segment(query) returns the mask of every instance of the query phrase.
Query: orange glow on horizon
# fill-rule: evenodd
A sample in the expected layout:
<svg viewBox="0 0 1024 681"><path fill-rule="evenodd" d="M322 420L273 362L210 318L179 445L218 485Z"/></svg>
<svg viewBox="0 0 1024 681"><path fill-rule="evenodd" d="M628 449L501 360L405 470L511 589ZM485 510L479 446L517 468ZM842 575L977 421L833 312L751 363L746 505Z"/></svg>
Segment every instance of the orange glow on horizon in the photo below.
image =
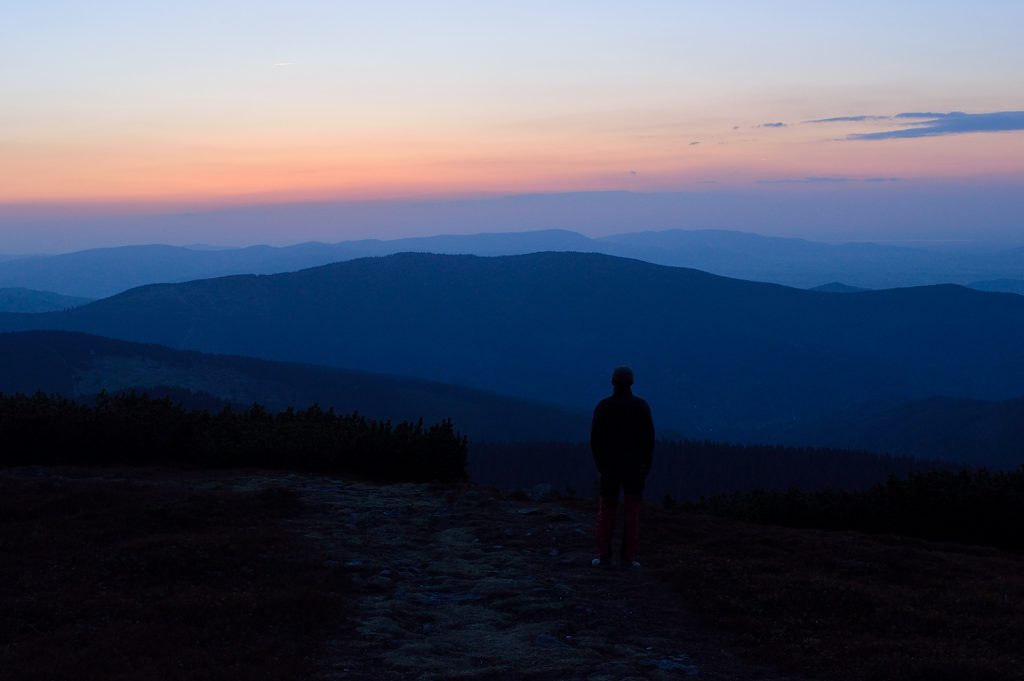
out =
<svg viewBox="0 0 1024 681"><path fill-rule="evenodd" d="M713 180L732 187L812 176L864 178L898 176L907 179L945 179L1024 174L1024 135L1017 133L883 141L846 141L822 138L821 129L795 128L766 134L746 129L727 134L629 136L565 130L484 136L440 130L428 137L409 132L364 138L255 135L249 144L238 138L174 143L155 139L126 141L115 137L83 142L5 144L0 154L0 203L59 202L178 203L338 199L357 200L472 196L516 193L607 190L660 191L690 189L698 182Z"/></svg>

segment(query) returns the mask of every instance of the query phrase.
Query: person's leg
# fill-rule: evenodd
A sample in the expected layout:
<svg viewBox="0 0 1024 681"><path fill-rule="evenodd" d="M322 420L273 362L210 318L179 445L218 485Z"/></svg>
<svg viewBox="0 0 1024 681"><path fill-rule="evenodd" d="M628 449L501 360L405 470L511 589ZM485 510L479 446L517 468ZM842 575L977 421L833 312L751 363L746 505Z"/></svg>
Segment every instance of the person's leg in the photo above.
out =
<svg viewBox="0 0 1024 681"><path fill-rule="evenodd" d="M641 499L644 481L642 476L632 476L624 482L624 538L621 550L621 558L625 564L630 565L636 560L639 548Z"/></svg>
<svg viewBox="0 0 1024 681"><path fill-rule="evenodd" d="M641 497L637 495L624 495L624 538L621 550L621 556L624 563L631 564L636 558L639 547L640 517Z"/></svg>
<svg viewBox="0 0 1024 681"><path fill-rule="evenodd" d="M611 560L612 550L612 542L620 483L609 476L601 476L600 491L596 527L597 556L604 565Z"/></svg>

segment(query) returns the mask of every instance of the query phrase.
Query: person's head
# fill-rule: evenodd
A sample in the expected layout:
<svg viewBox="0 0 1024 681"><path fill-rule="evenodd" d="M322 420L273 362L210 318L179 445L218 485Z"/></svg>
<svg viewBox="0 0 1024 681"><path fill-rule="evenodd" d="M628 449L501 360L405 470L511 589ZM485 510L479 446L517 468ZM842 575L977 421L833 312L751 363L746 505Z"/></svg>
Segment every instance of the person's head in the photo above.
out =
<svg viewBox="0 0 1024 681"><path fill-rule="evenodd" d="M626 366L618 366L613 371L611 381L616 390L623 390L630 389L634 381L634 377L632 369Z"/></svg>

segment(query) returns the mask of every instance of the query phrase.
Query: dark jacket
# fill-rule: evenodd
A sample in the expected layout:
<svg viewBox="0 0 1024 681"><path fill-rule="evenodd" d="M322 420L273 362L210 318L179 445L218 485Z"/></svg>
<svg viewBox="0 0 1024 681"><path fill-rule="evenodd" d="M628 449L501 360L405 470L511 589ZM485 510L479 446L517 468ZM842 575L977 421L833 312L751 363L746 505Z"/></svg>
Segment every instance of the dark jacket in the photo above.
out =
<svg viewBox="0 0 1024 681"><path fill-rule="evenodd" d="M629 389L616 388L613 395L599 402L594 412L591 430L591 450L599 472L603 475L625 475L639 473L647 474L652 462L655 438L654 427L649 406L646 401L633 395Z"/></svg>

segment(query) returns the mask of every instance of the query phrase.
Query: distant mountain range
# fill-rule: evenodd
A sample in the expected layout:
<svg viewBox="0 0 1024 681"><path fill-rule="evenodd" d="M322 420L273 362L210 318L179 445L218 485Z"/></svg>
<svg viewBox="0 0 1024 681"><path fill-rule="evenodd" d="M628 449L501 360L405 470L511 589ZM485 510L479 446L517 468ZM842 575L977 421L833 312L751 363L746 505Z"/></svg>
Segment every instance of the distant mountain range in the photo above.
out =
<svg viewBox="0 0 1024 681"><path fill-rule="evenodd" d="M819 292L840 293L853 293L867 291L868 289L846 285L840 282L832 282L811 288L810 290Z"/></svg>
<svg viewBox="0 0 1024 681"><path fill-rule="evenodd" d="M63 295L45 291L39 291L22 288L0 288L0 312L15 312L28 313L47 312L61 310L79 306L92 301L90 299Z"/></svg>
<svg viewBox="0 0 1024 681"><path fill-rule="evenodd" d="M405 252L425 252L446 254L513 255L545 251L591 252L639 259L658 264L694 268L725 276L809 288L840 280L849 286L872 289L944 283L972 284L986 289L1024 293L1024 249L989 252L930 250L866 243L830 244L720 230L641 232L593 238L569 231L550 230L514 233L437 236L386 241L372 240L351 241L332 244L308 243L285 247L254 246L241 249L188 248L158 245L97 249L52 256L34 256L0 261L0 287L24 287L92 298L109 296L148 283L173 283L237 274L266 274L286 272L340 261Z"/></svg>
<svg viewBox="0 0 1024 681"><path fill-rule="evenodd" d="M356 411L375 419L398 421L422 418L427 424L451 417L460 431L476 440L503 441L521 440L526 432L536 439L577 440L588 437L589 415L550 405L434 382L316 366L263 361L250 358L204 354L126 342L84 334L50 331L0 334L0 392L33 394L38 391L77 397L134 389L169 395L191 407L216 408L225 405L247 407L257 402L272 410L307 407L315 403L345 414Z"/></svg>
<svg viewBox="0 0 1024 681"><path fill-rule="evenodd" d="M554 404L585 414L608 389L609 371L616 364L629 363L638 371L637 392L651 400L660 428L717 440L750 440L788 424L810 423L870 401L901 402L945 395L981 400L1006 400L1024 394L1024 297L948 285L842 294L816 292L730 279L696 271L595 254L543 253L497 258L411 254L363 259L278 275L230 277L179 284L146 286L69 311L34 315L0 315L0 330L64 329L195 350L319 364L416 377Z"/></svg>

